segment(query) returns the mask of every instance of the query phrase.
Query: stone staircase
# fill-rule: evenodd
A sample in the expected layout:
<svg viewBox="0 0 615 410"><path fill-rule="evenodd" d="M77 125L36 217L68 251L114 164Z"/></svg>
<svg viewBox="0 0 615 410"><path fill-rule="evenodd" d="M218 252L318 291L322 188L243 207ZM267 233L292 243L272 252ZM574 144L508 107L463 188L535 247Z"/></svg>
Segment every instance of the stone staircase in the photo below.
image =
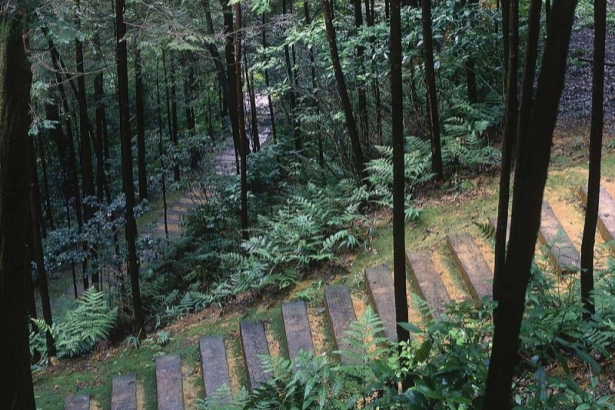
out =
<svg viewBox="0 0 615 410"><path fill-rule="evenodd" d="M468 233L454 233L447 236L444 256L434 249L413 250L406 253L409 290L426 301L428 307L434 312L441 312L444 305L455 297L444 279L443 269L439 269L435 261L445 258L454 261L448 274L457 277L466 289L467 296L479 301L482 297L490 297L493 274L486 257L493 257L478 246L484 239L476 239ZM309 320L308 307L304 301L298 300L282 303L280 307L287 354L292 359L301 351L316 352L314 338L318 333L331 335L333 349L348 350L354 349L343 338L344 332L357 317L349 288L345 285L329 285L324 288L324 314L327 322L320 328L316 328ZM237 371L237 366L230 366L228 348L231 337L220 335L203 335L195 349L199 349L200 353L203 387L207 397L224 385L229 386L219 399L226 403L232 400L230 369ZM543 205L539 240L557 274L579 272L580 257L577 250L550 205L546 201ZM259 356L270 354L271 346L266 334L266 323L261 320L241 321L239 328L241 354L239 371L245 373L246 387L252 391L272 376L265 372ZM396 341L394 293L392 273L386 266L366 268L364 273L366 290L371 304L384 323L385 334L391 341ZM156 359L157 406L159 410L175 410L184 408L184 398L182 391L181 357L176 354L167 354ZM136 389L138 373L115 376L112 381L112 410L137 409ZM615 234L615 202L607 190L602 188L600 197L599 230L605 242L611 241ZM66 398L65 409L77 410L90 409L90 398L86 395L77 395ZM586 191L581 189L578 193L581 201L585 202ZM343 356L341 360L345 363L351 363L351 359Z"/></svg>

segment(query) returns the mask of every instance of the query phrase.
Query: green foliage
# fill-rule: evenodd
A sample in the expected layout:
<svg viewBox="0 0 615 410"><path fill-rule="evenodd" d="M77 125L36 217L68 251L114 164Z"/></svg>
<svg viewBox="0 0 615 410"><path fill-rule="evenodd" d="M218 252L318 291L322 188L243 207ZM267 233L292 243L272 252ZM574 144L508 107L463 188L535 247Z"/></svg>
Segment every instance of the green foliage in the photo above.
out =
<svg viewBox="0 0 615 410"><path fill-rule="evenodd" d="M31 346L37 346L39 351L45 351L41 348L41 340L44 340L44 332L50 330L54 338L59 357L69 357L78 356L88 352L97 342L107 339L116 322L117 316L117 308L110 309L102 293L90 288L84 292L83 296L77 302L77 307L67 312L65 316L56 319L50 329L43 320L34 320L40 331L37 335L32 331L30 335Z"/></svg>

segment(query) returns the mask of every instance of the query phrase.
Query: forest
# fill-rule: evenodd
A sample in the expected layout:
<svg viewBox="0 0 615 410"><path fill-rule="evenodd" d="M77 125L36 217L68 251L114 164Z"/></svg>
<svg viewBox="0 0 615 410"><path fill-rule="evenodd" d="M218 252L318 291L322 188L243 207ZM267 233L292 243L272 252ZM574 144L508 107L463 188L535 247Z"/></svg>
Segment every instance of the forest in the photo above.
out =
<svg viewBox="0 0 615 410"><path fill-rule="evenodd" d="M0 0L0 409L450 409L615 409L615 199L615 2L609 0Z"/></svg>

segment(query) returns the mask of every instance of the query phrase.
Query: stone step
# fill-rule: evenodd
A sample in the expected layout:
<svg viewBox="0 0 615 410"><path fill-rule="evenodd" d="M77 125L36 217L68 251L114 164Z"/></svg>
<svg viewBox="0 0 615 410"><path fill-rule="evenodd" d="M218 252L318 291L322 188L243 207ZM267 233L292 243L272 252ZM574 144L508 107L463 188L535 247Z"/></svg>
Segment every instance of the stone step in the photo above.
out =
<svg viewBox="0 0 615 410"><path fill-rule="evenodd" d="M429 251L406 252L406 263L412 278L414 287L418 295L426 301L428 306L432 311L440 313L444 310L444 306L450 302L450 297L440 275L436 270L433 260Z"/></svg>
<svg viewBox="0 0 615 410"><path fill-rule="evenodd" d="M394 293L394 281L393 276L388 267L383 266L372 268L366 268L364 274L368 292L373 305L380 318L383 323L385 330L385 336L393 342L397 342L396 315L396 311Z"/></svg>
<svg viewBox="0 0 615 410"><path fill-rule="evenodd" d="M65 401L64 410L90 410L90 396L87 394L82 394L80 395L68 396Z"/></svg>
<svg viewBox="0 0 615 410"><path fill-rule="evenodd" d="M470 234L465 233L461 234L451 234L447 236L447 244L454 261L464 280L472 297L476 299L481 299L486 296L492 297L493 274L474 240Z"/></svg>
<svg viewBox="0 0 615 410"><path fill-rule="evenodd" d="M263 322L259 320L256 321L245 321L240 323L240 331L242 346L243 357L247 372L249 388L252 391L270 379L272 375L265 372L262 362L259 355L270 355Z"/></svg>
<svg viewBox="0 0 615 410"><path fill-rule="evenodd" d="M137 377L135 373L115 376L112 381L112 391L111 410L137 410L136 389L137 391Z"/></svg>
<svg viewBox="0 0 615 410"><path fill-rule="evenodd" d="M559 220L548 203L545 200L542 205L541 219L541 223L538 235L539 242L549 248L548 255L551 262L558 273L571 273L578 272L580 268L580 256L574 245L565 231ZM490 225L496 230L497 222L497 218L489 218ZM510 219L508 219L507 240L509 240L510 232Z"/></svg>
<svg viewBox="0 0 615 410"><path fill-rule="evenodd" d="M227 405L231 403L232 397L230 388L231 386L223 336L209 336L205 337L201 337L199 342L202 370L205 393L208 398L215 397L216 405ZM224 384L227 388L223 391L216 393Z"/></svg>
<svg viewBox="0 0 615 410"><path fill-rule="evenodd" d="M538 238L541 243L549 248L549 258L553 264L558 273L572 273L580 271L580 256L578 252L562 226L559 220L548 203L545 201L542 206L541 221Z"/></svg>
<svg viewBox="0 0 615 410"><path fill-rule="evenodd" d="M358 353L356 349L344 340L346 331L351 323L356 321L356 317L348 287L344 285L334 285L325 287L325 299L326 309L330 325L332 330L334 347L338 350L350 351ZM340 357L342 364L353 364L356 362L351 358L342 354Z"/></svg>
<svg viewBox="0 0 615 410"><path fill-rule="evenodd" d="M158 410L183 410L184 406L183 399L182 376L181 371L181 362L179 354L168 354L156 358L156 378L157 388Z"/></svg>
<svg viewBox="0 0 615 410"><path fill-rule="evenodd" d="M312 334L309 323L306 305L304 301L293 301L291 302L283 303L281 307L284 325L286 340L290 359L294 359L298 354L302 350L309 353L314 353L315 351L312 338Z"/></svg>
<svg viewBox="0 0 615 410"><path fill-rule="evenodd" d="M600 190L599 204L598 219L598 229L605 242L611 242L615 237L615 202L605 187L601 187ZM587 186L585 186L579 191L583 204L587 206Z"/></svg>

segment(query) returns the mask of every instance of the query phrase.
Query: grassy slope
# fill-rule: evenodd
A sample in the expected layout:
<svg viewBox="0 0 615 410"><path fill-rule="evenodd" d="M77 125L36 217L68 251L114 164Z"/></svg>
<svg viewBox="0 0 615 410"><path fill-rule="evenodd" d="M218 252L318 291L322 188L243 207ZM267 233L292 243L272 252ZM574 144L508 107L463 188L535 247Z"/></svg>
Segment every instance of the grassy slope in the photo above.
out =
<svg viewBox="0 0 615 410"><path fill-rule="evenodd" d="M173 352L182 354L186 405L203 396L199 370L198 337L204 335L230 334L232 350L238 353L238 325L241 320L253 318L265 318L269 320L268 333L279 342L283 340L283 328L272 324L280 320L279 310L273 310L281 301L290 298L290 294L268 295L260 304L250 297L242 298L233 304L240 307L227 312L216 306L188 316L168 328L174 340L162 347L152 344L141 349L127 348L125 344L111 347L101 346L98 351L85 358L63 360L57 365L34 374L37 408L46 410L63 409L65 396L78 392L90 393L100 408L110 408L111 376L126 372L138 371L140 380L139 397L144 409L155 409L155 356L163 352ZM469 231L476 237L481 236L473 222L487 222L487 217L496 215L497 197L497 178L487 175L481 175L457 184L457 188L441 189L425 193L417 205L423 209L419 221L408 226L406 236L407 250L442 247L446 233ZM562 150L556 146L546 194L548 198L571 202L576 188L585 183L587 171L586 157L582 154L583 144L570 152L571 145L562 140ZM392 233L389 214L379 214L374 222L370 249L359 253L355 258L348 258L349 275L341 278L359 292L364 267L386 264L392 267ZM310 299L312 308L322 305L322 275L316 274L294 288L291 293L301 292ZM603 157L603 178L607 181L615 179L615 156L610 152ZM240 365L234 364L233 387L245 382ZM279 354L285 354L284 343L279 343Z"/></svg>

